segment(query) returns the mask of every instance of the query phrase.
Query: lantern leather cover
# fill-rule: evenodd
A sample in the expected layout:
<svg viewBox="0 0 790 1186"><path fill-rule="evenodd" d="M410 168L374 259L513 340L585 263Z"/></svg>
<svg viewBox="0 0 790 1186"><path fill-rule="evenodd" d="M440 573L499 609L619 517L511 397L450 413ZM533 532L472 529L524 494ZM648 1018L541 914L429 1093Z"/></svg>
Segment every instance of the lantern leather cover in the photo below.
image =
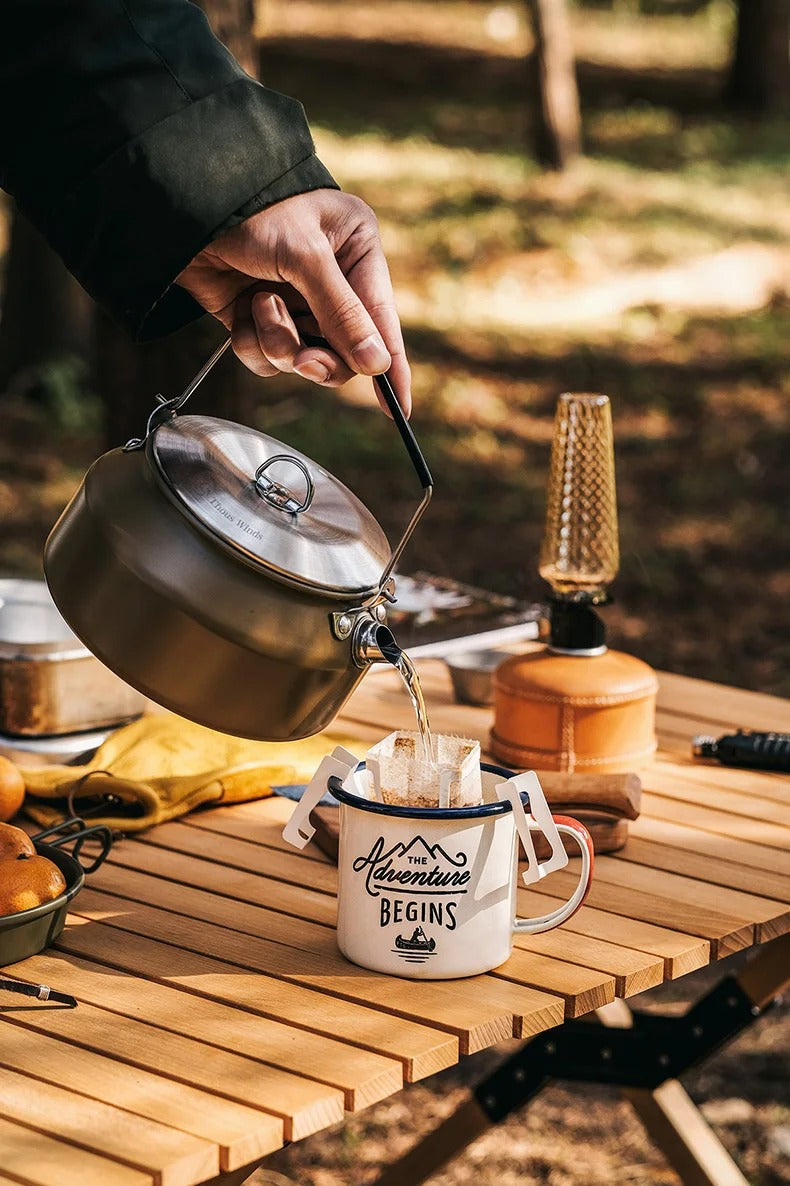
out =
<svg viewBox="0 0 790 1186"><path fill-rule="evenodd" d="M495 758L513 768L532 768L540 770L605 772L635 769L650 760L656 749L654 725L657 684L655 673L647 664L632 656L611 649L598 656L557 655L547 648L506 659L494 675L494 719L489 748Z"/></svg>

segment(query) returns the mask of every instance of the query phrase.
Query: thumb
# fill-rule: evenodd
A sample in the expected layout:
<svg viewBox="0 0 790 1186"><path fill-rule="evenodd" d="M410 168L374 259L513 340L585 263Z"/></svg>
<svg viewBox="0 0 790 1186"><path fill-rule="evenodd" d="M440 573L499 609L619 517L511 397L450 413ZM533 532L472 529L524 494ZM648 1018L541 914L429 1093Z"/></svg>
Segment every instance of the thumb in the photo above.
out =
<svg viewBox="0 0 790 1186"><path fill-rule="evenodd" d="M369 312L343 273L328 243L325 250L311 256L309 264L290 281L304 296L324 336L331 346L355 372L368 375L382 374L391 366L391 356Z"/></svg>

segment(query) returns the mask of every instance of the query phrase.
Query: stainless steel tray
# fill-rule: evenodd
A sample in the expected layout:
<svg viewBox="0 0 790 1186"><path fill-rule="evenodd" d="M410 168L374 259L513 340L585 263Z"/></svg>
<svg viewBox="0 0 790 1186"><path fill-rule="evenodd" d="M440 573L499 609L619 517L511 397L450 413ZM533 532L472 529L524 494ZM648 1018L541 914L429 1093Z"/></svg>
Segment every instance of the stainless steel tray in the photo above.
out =
<svg viewBox="0 0 790 1186"><path fill-rule="evenodd" d="M145 705L145 698L127 685L96 659L73 634L55 606L43 581L16 579L0 579L0 733L25 737L68 734L113 726L140 715Z"/></svg>

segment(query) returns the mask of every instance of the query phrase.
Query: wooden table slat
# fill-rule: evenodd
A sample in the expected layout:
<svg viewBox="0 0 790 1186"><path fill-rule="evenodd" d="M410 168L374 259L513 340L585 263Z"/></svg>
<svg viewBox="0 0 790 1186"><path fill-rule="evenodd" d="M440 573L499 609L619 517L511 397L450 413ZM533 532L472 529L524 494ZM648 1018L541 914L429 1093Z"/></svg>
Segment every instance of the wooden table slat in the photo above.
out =
<svg viewBox="0 0 790 1186"><path fill-rule="evenodd" d="M191 1186L219 1173L219 1155L216 1145L97 1100L75 1094L61 1087L35 1080L6 1067L0 1075L0 1109L7 1120L52 1135L68 1143L147 1173L161 1186Z"/></svg>
<svg viewBox="0 0 790 1186"><path fill-rule="evenodd" d="M686 715L695 720L702 719L719 724L722 730L741 728L770 731L787 732L790 728L790 709L786 701L772 695L744 690L696 678L663 672L658 672L659 688L657 703L659 710L667 710L679 715Z"/></svg>
<svg viewBox="0 0 790 1186"><path fill-rule="evenodd" d="M294 984L285 991L280 983L261 975L257 997L260 1011L296 1026L350 1043L401 1062L410 1081L440 1071L458 1060L458 1039L424 1024L382 1014L370 1008L337 999ZM325 943L326 928L303 922L295 927L293 918L206 892L172 884L133 870L104 867L91 885L99 884L99 889L86 890L77 905L83 916L110 922L124 908L124 900L165 910L169 914L214 923L242 934L271 939L298 949L309 948L312 931ZM216 968L216 961L204 956L206 974L228 970ZM146 931L144 918L138 932L157 939L161 933L156 928ZM216 949L191 946L192 951Z"/></svg>
<svg viewBox="0 0 790 1186"><path fill-rule="evenodd" d="M197 991L205 984L206 945L230 966L237 960L239 967L313 988L342 999L374 1004L386 1012L412 1020L419 1018L458 1034L463 1049L474 1050L521 1033L524 1025L545 1028L562 1018L562 1002L548 994L525 990L516 1003L512 998L504 1005L505 990L492 978L476 977L458 984L452 981L421 982L381 976L347 963L337 952L334 935L326 930L322 949L300 950L159 911L151 907L116 900L109 908L113 926L74 926L60 942L68 950L122 967L148 969L147 974L187 987L194 975ZM331 1042L341 1057L338 1064L329 1059L328 1073L336 1077L341 1066L352 1057L353 1048ZM311 1042L318 1046L321 1040L305 1032L302 1059L319 1078L318 1060L306 1059ZM223 979L227 992L237 993L243 980L238 973ZM111 935L119 927L129 935L122 944ZM260 977L254 976L250 979L260 999ZM163 939L164 935L179 945L179 955ZM160 936L159 945L144 936ZM277 990L288 996L288 990L280 983Z"/></svg>
<svg viewBox="0 0 790 1186"><path fill-rule="evenodd" d="M736 839L746 840L765 848L776 849L779 853L779 862L786 855L788 844L786 830L774 827L769 820L731 815L712 806L701 806L687 801L666 797L651 791L643 795L642 814L681 823L699 830ZM783 871L784 866L780 864L776 871Z"/></svg>
<svg viewBox="0 0 790 1186"><path fill-rule="evenodd" d="M106 1055L74 1046L44 1031L37 1034L35 1043L30 1040L30 1030L0 1016L0 1068L12 1070L105 1103L214 1143L219 1148L219 1169L225 1171L238 1168L279 1148L284 1141L282 1120L183 1083L137 1068L121 1076L116 1062ZM47 1009L39 1009L41 1026L48 1027ZM81 1009L81 1025L90 1024Z"/></svg>
<svg viewBox="0 0 790 1186"><path fill-rule="evenodd" d="M655 892L658 896L671 897L676 901L680 922L690 903L697 910L701 908L720 912L722 916L743 923L756 923L758 930L758 940L762 941L759 928L763 923L790 923L790 905L719 884L714 885L691 877L657 868L649 868L615 856L604 856L596 859L596 883L606 882L629 890L638 890L646 893Z"/></svg>
<svg viewBox="0 0 790 1186"><path fill-rule="evenodd" d="M711 960L710 944L707 939L592 906L587 898L584 906L562 926L562 933L590 935L628 946L636 951L658 956L664 961L664 975L667 980L675 979L707 965ZM553 895L545 883L537 883L528 890L519 889L517 895L519 912L524 915L544 913L562 906L564 899Z"/></svg>
<svg viewBox="0 0 790 1186"><path fill-rule="evenodd" d="M575 1018L611 1002L615 996L615 978L599 970L547 957L539 953L516 947L509 959L491 974L496 978L544 990L552 990L565 998L565 1017Z"/></svg>
<svg viewBox="0 0 790 1186"><path fill-rule="evenodd" d="M790 875L782 876L720 858L711 859L707 853L659 844L653 840L631 836L623 850L612 855L613 859L678 874L718 886L755 893L766 899L773 899L782 904L790 902Z"/></svg>
<svg viewBox="0 0 790 1186"><path fill-rule="evenodd" d="M638 890L624 887L596 877L587 899L589 905L630 918L635 918L661 926L693 933L710 941L712 955L717 959L752 945L755 941L755 925L713 909L695 906L692 911L690 901L681 904L672 896L661 895L650 890ZM559 871L553 875L552 888L562 893L570 893L576 883L576 874Z"/></svg>
<svg viewBox="0 0 790 1186"><path fill-rule="evenodd" d="M245 870L299 886L309 877L309 885L312 890L334 896L337 891L337 869L333 865L312 861L308 863L293 850L287 852L269 848L262 851L261 846L246 840L224 836L220 845L211 831L179 822L163 824L136 842L165 848L199 857L232 868Z"/></svg>
<svg viewBox="0 0 790 1186"><path fill-rule="evenodd" d="M733 816L760 820L777 830L779 842L784 838L785 843L790 844L790 805L782 804L773 800L761 798L755 794L722 787L715 787L688 779L682 767L671 770L650 770L644 778L644 790L655 792L663 797L697 804L698 806L718 810Z"/></svg>
<svg viewBox="0 0 790 1186"><path fill-rule="evenodd" d="M667 772L686 782L694 783L709 789L711 800L715 802L716 792L720 789L739 792L779 803L786 806L788 802L788 792L787 775L725 766L714 761L706 762L685 755L675 754L669 755L658 752L647 773L649 778L655 773L660 774Z"/></svg>
<svg viewBox="0 0 790 1186"><path fill-rule="evenodd" d="M329 858L314 844L308 844L305 849L297 851L283 839L282 831L293 810L293 801L277 795L268 798L229 807L194 813L182 821L190 827L200 828L221 835L244 840L282 851L290 855L332 867ZM305 878L309 879L309 871L305 871Z"/></svg>
<svg viewBox="0 0 790 1186"><path fill-rule="evenodd" d="M186 994L171 992L164 1000L165 1010L158 1007L163 999L142 980L65 954L40 955L13 967L13 974L37 982L57 980L80 1001L76 1011L26 1006L23 1011L7 1013L6 1019L24 1028L58 1036L71 1043L110 1056L118 1062L141 1068L196 1086L282 1119L286 1140L297 1140L343 1119L343 1093L302 1075L285 1072L242 1054L205 1043L201 1018L190 1027L188 1013L193 1000ZM181 1029L163 1029L156 1024L162 1014L167 1018L167 1009L172 1011L171 1023Z"/></svg>
<svg viewBox="0 0 790 1186"><path fill-rule="evenodd" d="M675 819L643 812L637 820L629 822L629 839L639 839L648 841L652 848L666 847L699 854L708 858L715 864L721 861L728 865L733 865L746 871L758 870L778 879L774 884L781 885L790 875L790 860L787 853L742 839L711 832L703 832Z"/></svg>
<svg viewBox="0 0 790 1186"><path fill-rule="evenodd" d="M512 958L488 975L453 981L423 981L381 976L345 962L335 942L337 869L314 847L297 854L281 838L292 803L276 798L199 813L119 844L77 899L58 948L8 969L8 974L71 992L80 1002L75 1011L34 1004L2 1005L0 1036L0 1186L185 1186L244 1168L285 1140L299 1139L341 1120L344 1108L360 1108L503 1038L530 1036L610 1001L693 971L710 961L785 932L790 925L790 779L692 760L689 743L694 733L720 734L738 726L790 731L790 706L776 698L662 673L656 720L661 750L643 776L643 809L622 852L599 859L587 904L558 932L516 938ZM381 669L363 680L335 725L358 740L359 757L386 732L414 725L412 710L395 673ZM434 728L478 739L485 754L491 722L491 709L455 705L445 665L432 660L419 665ZM575 865L515 895L522 917L554 909L577 883Z"/></svg>
<svg viewBox="0 0 790 1186"><path fill-rule="evenodd" d="M335 927L337 915L337 905L335 896L314 891L243 869L232 869L199 856L149 845L142 854L136 842L127 841L117 845L111 852L106 864L135 870L142 869L160 879L208 891L243 902L267 908L287 916L311 918L314 922Z"/></svg>
<svg viewBox="0 0 790 1186"><path fill-rule="evenodd" d="M65 1186L136 1186L153 1186L156 1182L154 1175L134 1169L52 1137L45 1133L14 1123L0 1115L0 1148L5 1172L13 1175L14 1186Z"/></svg>
<svg viewBox="0 0 790 1186"><path fill-rule="evenodd" d="M644 991L661 983L664 978L664 960L655 956L599 938L576 933L572 941L565 935L555 930L533 935L518 935L515 940L516 947L522 951L554 956L587 968L594 968L614 976L616 995L624 997Z"/></svg>

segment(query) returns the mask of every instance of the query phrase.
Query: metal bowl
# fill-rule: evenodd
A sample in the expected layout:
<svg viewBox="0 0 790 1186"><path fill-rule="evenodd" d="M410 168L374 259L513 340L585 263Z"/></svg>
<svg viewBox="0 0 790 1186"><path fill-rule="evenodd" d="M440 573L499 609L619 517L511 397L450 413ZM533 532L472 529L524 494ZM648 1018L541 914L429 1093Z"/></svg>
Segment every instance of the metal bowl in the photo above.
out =
<svg viewBox="0 0 790 1186"><path fill-rule="evenodd" d="M94 871L104 860L112 842L112 835L106 827L97 825L86 829L81 820L73 819L55 829L50 829L38 835L43 838L52 836L62 828L78 826L79 830L72 830L63 835L55 836L52 843L32 836L37 853L48 858L59 868L66 882L66 890L54 900L29 909L0 917L0 967L16 963L42 951L56 940L64 928L69 904L83 886L86 874ZM84 840L91 836L100 839L102 846L98 856L87 865L80 863L79 856ZM72 842L76 844L73 853L63 851L60 846Z"/></svg>
<svg viewBox="0 0 790 1186"><path fill-rule="evenodd" d="M140 715L145 707L145 697L124 683L95 658L71 631L57 609L43 581L8 578L0 580L0 732L5 735L36 738L44 736L70 734L114 726Z"/></svg>
<svg viewBox="0 0 790 1186"><path fill-rule="evenodd" d="M492 649L485 649L462 652L451 656L445 659L452 683L456 701L462 704L481 706L490 705L493 701L492 676L497 667L508 657L510 652Z"/></svg>

